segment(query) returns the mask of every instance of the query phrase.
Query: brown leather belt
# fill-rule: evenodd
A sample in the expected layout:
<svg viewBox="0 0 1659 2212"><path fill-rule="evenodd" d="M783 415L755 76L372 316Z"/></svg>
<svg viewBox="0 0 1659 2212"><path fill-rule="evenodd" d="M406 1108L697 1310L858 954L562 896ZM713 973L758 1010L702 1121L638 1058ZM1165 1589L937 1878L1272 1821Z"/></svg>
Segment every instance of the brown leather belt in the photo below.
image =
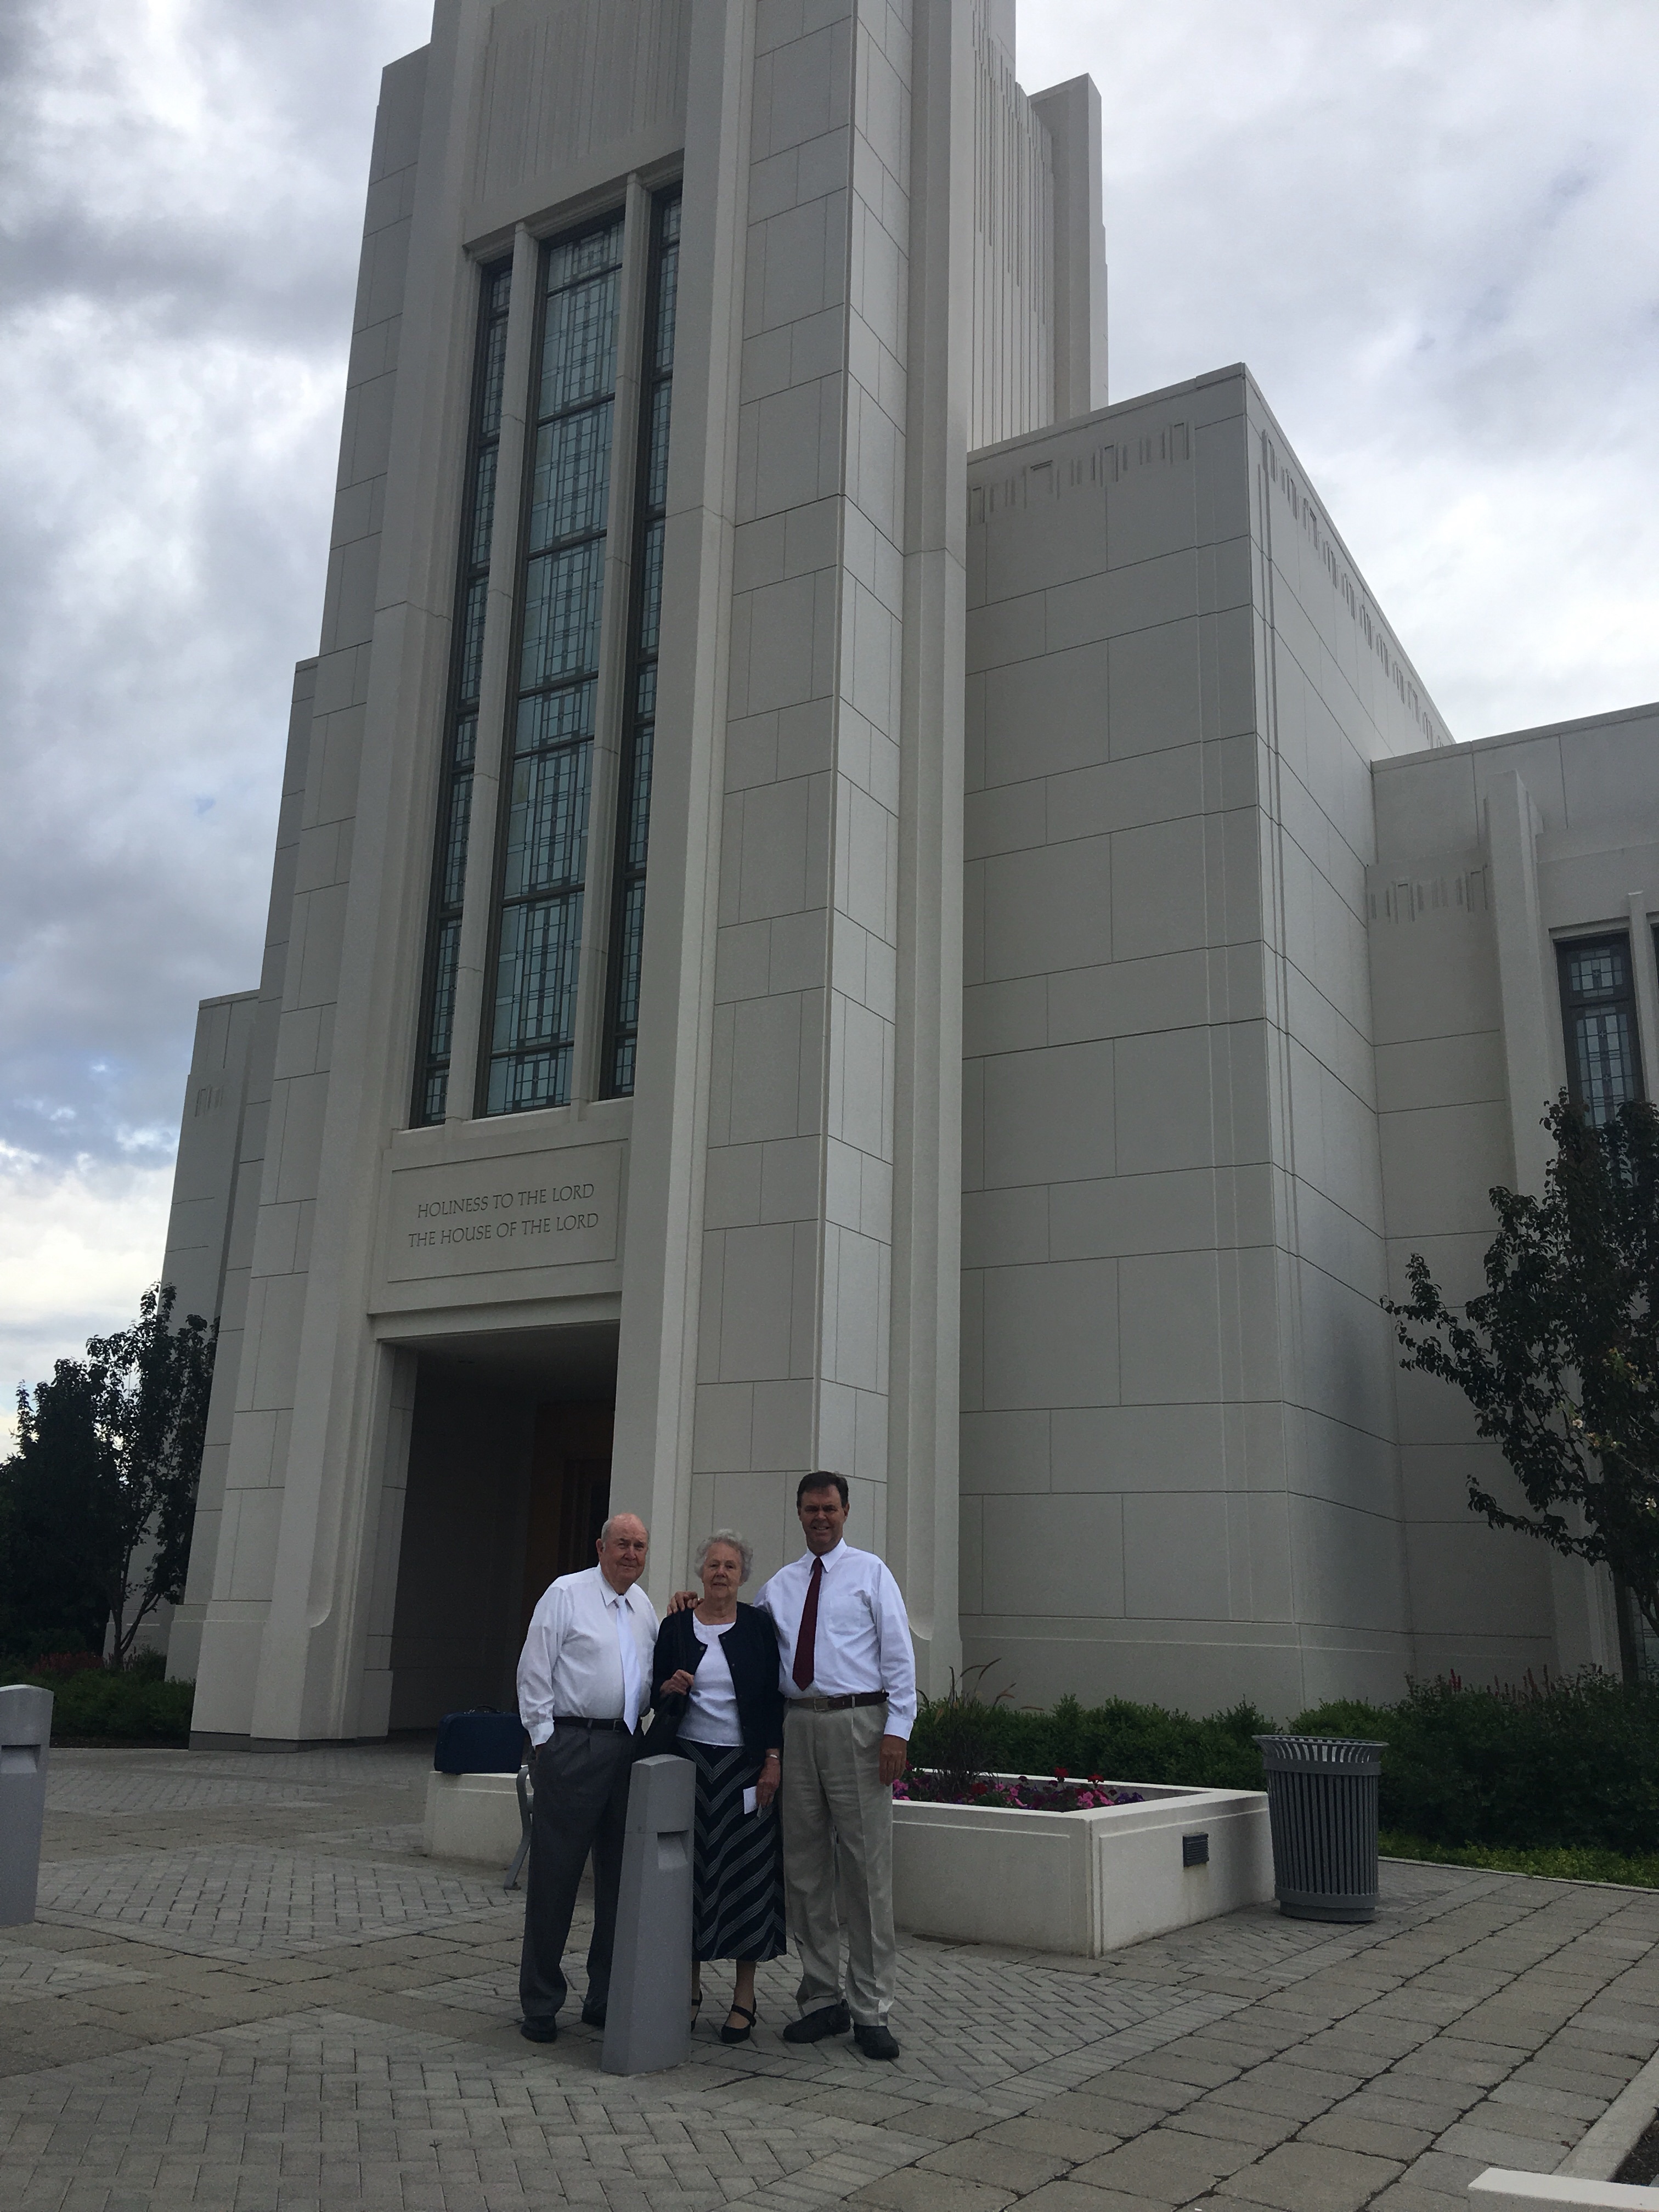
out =
<svg viewBox="0 0 1659 2212"><path fill-rule="evenodd" d="M888 1693L884 1691L829 1696L805 1695L787 1699L787 1705L821 1712L836 1711L888 1703Z"/></svg>

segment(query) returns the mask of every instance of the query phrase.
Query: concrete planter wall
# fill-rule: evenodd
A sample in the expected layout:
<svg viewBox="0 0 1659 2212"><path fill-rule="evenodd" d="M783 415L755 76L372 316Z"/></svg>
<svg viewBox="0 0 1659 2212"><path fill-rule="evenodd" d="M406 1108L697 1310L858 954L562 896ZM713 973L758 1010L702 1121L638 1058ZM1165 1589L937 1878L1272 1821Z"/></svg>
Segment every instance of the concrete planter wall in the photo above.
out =
<svg viewBox="0 0 1659 2212"><path fill-rule="evenodd" d="M1097 1810L1053 1813L900 1801L896 1806L894 1887L896 1924L909 1932L950 1941L985 1942L1094 1957L1167 1930L1273 1898L1273 1875L1266 1796L1259 1792L1175 1788L1129 1783L1115 1786L1141 1789L1146 1802Z"/></svg>
<svg viewBox="0 0 1659 2212"><path fill-rule="evenodd" d="M519 1846L522 1827L514 1775L508 1773L446 1774L434 1771L428 1775L424 1816L424 1848L430 1856L497 1865L505 1872Z"/></svg>
<svg viewBox="0 0 1659 2212"><path fill-rule="evenodd" d="M1049 1813L900 1802L895 1805L895 1913L900 1929L949 1941L984 1942L1095 1957L1156 1934L1273 1898L1273 1872L1265 1794L1127 1784L1145 1792L1142 1803L1082 1812ZM428 1776L425 1848L433 1856L507 1868L519 1843L520 1823L513 1775ZM1200 1863L1185 1863L1199 1847L1184 1843L1205 1838Z"/></svg>

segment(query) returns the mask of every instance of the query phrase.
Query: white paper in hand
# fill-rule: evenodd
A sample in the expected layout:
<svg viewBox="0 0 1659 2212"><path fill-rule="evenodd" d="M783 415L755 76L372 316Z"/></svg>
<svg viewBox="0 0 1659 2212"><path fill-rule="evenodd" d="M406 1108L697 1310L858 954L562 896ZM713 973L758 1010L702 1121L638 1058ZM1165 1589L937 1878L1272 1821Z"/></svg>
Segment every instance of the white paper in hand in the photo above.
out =
<svg viewBox="0 0 1659 2212"><path fill-rule="evenodd" d="M751 1786L744 1790L743 1796L743 1812L745 1816L755 1814L757 1810L757 1791L756 1787Z"/></svg>

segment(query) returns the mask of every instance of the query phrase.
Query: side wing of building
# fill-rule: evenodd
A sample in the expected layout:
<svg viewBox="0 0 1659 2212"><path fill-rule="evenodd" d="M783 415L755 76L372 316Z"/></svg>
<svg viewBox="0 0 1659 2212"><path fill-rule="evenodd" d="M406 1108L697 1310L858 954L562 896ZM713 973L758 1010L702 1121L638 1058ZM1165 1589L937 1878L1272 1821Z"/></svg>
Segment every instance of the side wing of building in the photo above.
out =
<svg viewBox="0 0 1659 2212"><path fill-rule="evenodd" d="M1471 1295L1494 1226L1490 1187L1541 1187L1544 1106L1565 1085L1607 1111L1650 1085L1659 1048L1653 918L1659 910L1659 719L1651 708L1457 746L1249 374L1232 369L971 457L966 849L962 1613L967 1655L1000 1662L1024 1698L1127 1694L1211 1710L1243 1693L1280 1716L1328 1695L1397 1696L1408 1675L1453 1670L1477 1680L1620 1662L1612 1582L1470 1515L1468 1475L1502 1490L1506 1476L1453 1391L1401 1371L1381 1297L1402 1291L1408 1254L1424 1250L1454 1296Z"/></svg>
<svg viewBox="0 0 1659 2212"><path fill-rule="evenodd" d="M1564 1088L1600 1117L1631 1097L1653 1097L1659 1076L1659 975L1653 933L1659 907L1659 708L1650 706L1376 763L1374 774L1377 854L1366 876L1390 1286L1403 1296L1407 1258L1421 1251L1449 1297L1464 1299L1485 1287L1480 1262L1495 1226L1486 1193L1494 1183L1538 1194L1548 1156L1543 1109ZM1512 1534L1492 1534L1467 1508L1470 1474L1501 1496L1510 1481L1494 1448L1480 1443L1456 1394L1403 1374L1396 1383L1418 1669L1480 1680L1621 1665L1620 1625L1611 1578ZM1627 1608L1622 1634L1640 1642L1639 1617Z"/></svg>
<svg viewBox="0 0 1659 2212"><path fill-rule="evenodd" d="M963 1620L968 1654L1002 1661L1022 1699L1128 1694L1211 1710L1244 1694L1279 1715L1332 1693L1395 1695L1413 1660L1388 1324L1376 1305L1387 1280L1364 902L1373 759L1445 738L1439 716L1247 373L1233 368L971 458L969 645L963 1248Z"/></svg>

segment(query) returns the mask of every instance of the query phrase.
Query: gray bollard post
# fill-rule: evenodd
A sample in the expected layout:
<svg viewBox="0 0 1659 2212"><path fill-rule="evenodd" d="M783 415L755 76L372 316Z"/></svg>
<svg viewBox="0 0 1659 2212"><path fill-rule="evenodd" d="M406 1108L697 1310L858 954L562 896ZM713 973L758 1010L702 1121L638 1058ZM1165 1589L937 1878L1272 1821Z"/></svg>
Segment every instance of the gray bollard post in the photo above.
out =
<svg viewBox="0 0 1659 2212"><path fill-rule="evenodd" d="M53 1698L51 1692L26 1684L0 1686L0 1927L21 1925L34 1920Z"/></svg>
<svg viewBox="0 0 1659 2212"><path fill-rule="evenodd" d="M627 1813L616 1934L601 2063L606 2072L629 2075L659 2070L684 2063L689 2051L691 1975L692 1850L696 1770L690 1760L672 1753L640 1759L633 1768Z"/></svg>

